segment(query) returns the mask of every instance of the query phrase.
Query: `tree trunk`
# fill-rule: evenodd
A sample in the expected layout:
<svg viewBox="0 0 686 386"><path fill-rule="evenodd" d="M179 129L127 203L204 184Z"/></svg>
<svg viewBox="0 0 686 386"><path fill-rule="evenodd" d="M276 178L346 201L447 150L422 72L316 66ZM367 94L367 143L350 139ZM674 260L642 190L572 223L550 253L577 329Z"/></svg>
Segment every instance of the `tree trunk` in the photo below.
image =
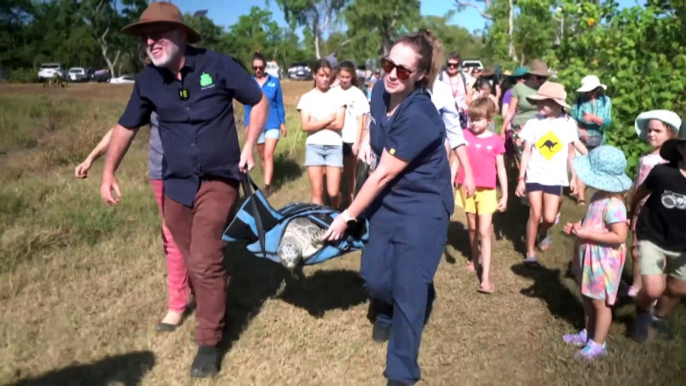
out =
<svg viewBox="0 0 686 386"><path fill-rule="evenodd" d="M508 26L509 44L508 50L508 54L513 61L517 62L517 56L515 51L514 40L514 6L513 4L514 0L509 0Z"/></svg>
<svg viewBox="0 0 686 386"><path fill-rule="evenodd" d="M382 36L382 55L385 57L389 54L392 47L392 43L391 38L389 33L385 32Z"/></svg>

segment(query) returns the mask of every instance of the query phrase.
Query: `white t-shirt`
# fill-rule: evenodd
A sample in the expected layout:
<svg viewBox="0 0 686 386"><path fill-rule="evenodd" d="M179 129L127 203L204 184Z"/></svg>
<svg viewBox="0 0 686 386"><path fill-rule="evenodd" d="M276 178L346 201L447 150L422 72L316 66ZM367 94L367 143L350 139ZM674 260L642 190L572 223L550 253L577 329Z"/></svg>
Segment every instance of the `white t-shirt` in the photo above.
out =
<svg viewBox="0 0 686 386"><path fill-rule="evenodd" d="M345 105L345 101L341 98L341 94L339 90L332 89L324 93L316 89L313 89L301 96L297 106L298 111L304 110L310 112L310 119L315 120L323 120L335 113L338 108ZM308 133L306 141L306 145L319 145L342 146L342 135L340 130L323 129L313 133Z"/></svg>
<svg viewBox="0 0 686 386"><path fill-rule="evenodd" d="M434 82L430 91L432 102L441 115L443 121L446 128L447 137L451 150L459 146L465 144L459 114L449 85L441 81L437 78Z"/></svg>
<svg viewBox="0 0 686 386"><path fill-rule="evenodd" d="M362 115L370 112L370 105L364 93L358 88L352 85L349 89L345 90L339 87L330 91L339 93L339 97L346 106L344 126L342 132L342 142L352 144L357 140L357 118Z"/></svg>
<svg viewBox="0 0 686 386"><path fill-rule="evenodd" d="M578 140L577 123L567 115L553 119L546 119L538 115L525 123L519 136L525 141L532 144L532 149L526 172L526 183L536 183L548 186L569 186L568 171L568 153L570 144Z"/></svg>

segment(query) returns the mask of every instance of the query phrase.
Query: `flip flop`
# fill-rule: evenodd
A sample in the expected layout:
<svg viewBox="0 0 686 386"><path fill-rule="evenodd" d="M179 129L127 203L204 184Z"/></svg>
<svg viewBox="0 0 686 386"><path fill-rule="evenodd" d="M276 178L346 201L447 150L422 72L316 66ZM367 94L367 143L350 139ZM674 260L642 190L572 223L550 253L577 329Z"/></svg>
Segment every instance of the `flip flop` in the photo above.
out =
<svg viewBox="0 0 686 386"><path fill-rule="evenodd" d="M491 294L493 293L495 289L493 284L491 284L490 288L487 289L482 286L479 286L478 291L480 293L487 294Z"/></svg>
<svg viewBox="0 0 686 386"><path fill-rule="evenodd" d="M538 246L539 250L544 251L548 250L552 244L553 242L552 238L548 235L547 234L544 238L539 241Z"/></svg>

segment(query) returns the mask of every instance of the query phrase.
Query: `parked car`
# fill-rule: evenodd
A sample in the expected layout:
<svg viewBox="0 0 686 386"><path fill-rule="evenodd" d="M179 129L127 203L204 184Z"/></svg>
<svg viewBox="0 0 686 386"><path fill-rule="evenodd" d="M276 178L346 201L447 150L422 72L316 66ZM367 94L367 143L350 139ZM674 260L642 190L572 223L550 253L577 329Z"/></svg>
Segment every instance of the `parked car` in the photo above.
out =
<svg viewBox="0 0 686 386"><path fill-rule="evenodd" d="M73 82L87 82L91 80L93 73L91 69L80 67L74 67L69 69L69 75L68 79Z"/></svg>
<svg viewBox="0 0 686 386"><path fill-rule="evenodd" d="M273 61L271 61L266 63L266 65L265 72L270 75L277 78L277 79L281 79L281 70L277 63Z"/></svg>
<svg viewBox="0 0 686 386"><path fill-rule="evenodd" d="M296 80L312 80L313 78L312 70L308 64L304 62L294 62L289 66L288 71L288 78Z"/></svg>
<svg viewBox="0 0 686 386"><path fill-rule="evenodd" d="M99 83L104 82L109 82L111 78L111 74L110 74L109 70L103 69L99 70L94 71L93 80L94 80Z"/></svg>
<svg viewBox="0 0 686 386"><path fill-rule="evenodd" d="M111 78L109 82L112 84L131 84L135 83L135 80L133 76L129 75L122 75L124 76L114 77L116 78Z"/></svg>
<svg viewBox="0 0 686 386"><path fill-rule="evenodd" d="M462 68L464 69L471 68L478 68L482 70L484 69L483 65L481 61L477 59L471 59L467 60L463 60L462 64Z"/></svg>
<svg viewBox="0 0 686 386"><path fill-rule="evenodd" d="M67 70L59 63L42 63L38 73L38 77L40 81L43 81L54 76L57 76L63 79L67 78L68 74Z"/></svg>

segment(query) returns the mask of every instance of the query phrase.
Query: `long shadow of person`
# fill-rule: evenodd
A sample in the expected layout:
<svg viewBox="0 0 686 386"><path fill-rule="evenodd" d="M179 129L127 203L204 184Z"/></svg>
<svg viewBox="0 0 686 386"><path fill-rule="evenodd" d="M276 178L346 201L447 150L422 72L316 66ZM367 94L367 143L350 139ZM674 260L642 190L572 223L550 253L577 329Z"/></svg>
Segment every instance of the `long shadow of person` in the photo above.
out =
<svg viewBox="0 0 686 386"><path fill-rule="evenodd" d="M469 232L462 222L458 221L452 221L449 223L448 236L448 243L457 251L464 256L465 262L471 255L471 249L469 239ZM456 262L456 257L452 256L446 251L444 254L448 263L453 264Z"/></svg>
<svg viewBox="0 0 686 386"><path fill-rule="evenodd" d="M328 311L336 309L346 309L365 302L367 298L357 271L345 270L317 271L310 276L306 276L300 271L296 271L296 275L281 265L265 258L256 257L239 244L229 244L225 251L225 266L230 277L227 292L227 304L226 327L220 347L223 358L229 351L253 318L258 315L265 302L270 298L282 300L297 307L304 309L312 316L321 317ZM281 288L285 282L285 288Z"/></svg>
<svg viewBox="0 0 686 386"><path fill-rule="evenodd" d="M511 268L514 273L520 276L534 280L533 284L529 288L524 288L519 292L525 296L542 299L546 303L551 315L562 318L571 324L576 328L583 328L584 313L583 308L580 302L570 289L565 286L561 281L562 277L560 270L543 267L532 268L520 263L512 266Z"/></svg>
<svg viewBox="0 0 686 386"><path fill-rule="evenodd" d="M106 357L93 363L73 365L46 373L37 377L25 378L10 384L10 386L38 386L61 385L83 385L93 386L117 384L122 384L126 386L132 386L141 384L142 379L145 375L155 364L155 357L152 351L140 351Z"/></svg>

